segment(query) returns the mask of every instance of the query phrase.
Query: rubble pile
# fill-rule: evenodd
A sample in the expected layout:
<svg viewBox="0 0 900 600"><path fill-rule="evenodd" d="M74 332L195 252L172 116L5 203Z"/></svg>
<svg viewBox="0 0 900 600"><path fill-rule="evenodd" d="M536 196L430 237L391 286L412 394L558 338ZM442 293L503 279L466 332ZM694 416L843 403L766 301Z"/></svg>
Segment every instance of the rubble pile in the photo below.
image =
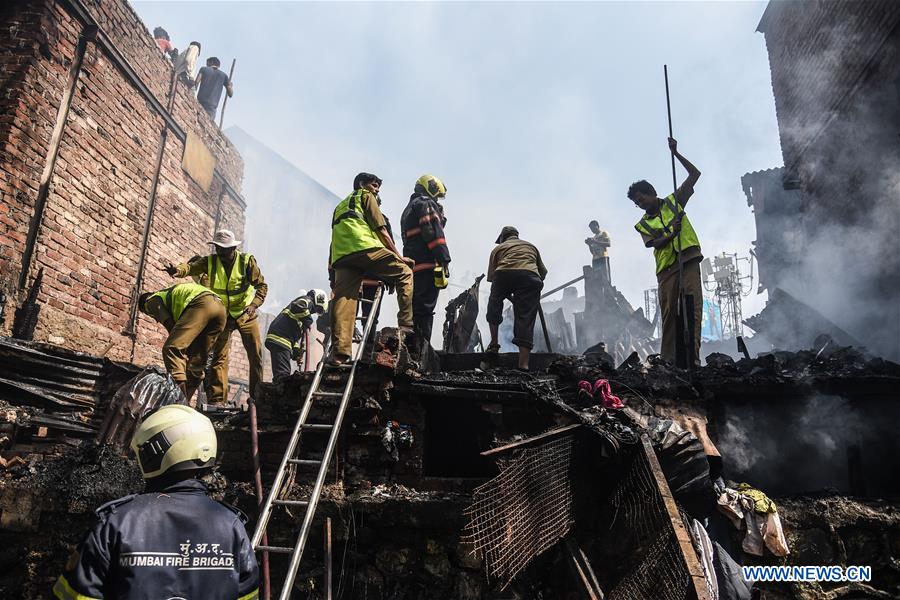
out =
<svg viewBox="0 0 900 600"><path fill-rule="evenodd" d="M703 492L719 474L706 446L717 447L726 431L729 405L742 403L762 412L789 405L823 390L849 392L857 403L886 395L900 383L900 366L846 346L791 353L777 352L738 361L711 354L706 366L689 373L656 360L631 356L616 368L589 357L535 356L549 364L547 370L529 373L498 367L422 373L406 357L404 348L387 344L376 346L381 359L359 369L338 452L336 480L329 475L317 519L332 518L336 577L345 597L504 598L484 577L481 560L460 539L473 489L498 473L494 459L480 454L576 423L583 429L596 469L573 474L577 503L600 507L589 522L577 517L582 538L611 518L607 498L645 433L651 437L670 488L683 507L695 507L716 500ZM0 555L7 576L0 581L0 592L9 597L40 598L92 518L93 509L111 499L141 490L141 478L133 460L85 439L72 438L53 455L26 453L0 473L0 539L8 550ZM833 491L810 497L811 489L794 489L775 497L790 553L787 564L829 563L872 564L881 577L870 589L893 594L897 589L893 541L900 532L896 502L851 500ZM219 467L210 479L215 495L254 515L256 502L250 482L248 416L241 412L214 416L221 449ZM265 482L276 467L312 375L300 372L276 384L266 384L259 403L260 447ZM535 558L506 591L525 597L558 597L573 590L563 554L552 549ZM312 542L297 584L312 598L321 593L322 549ZM765 585L770 598L814 598L813 588ZM301 516L285 514L273 523L270 534L291 537ZM742 475L726 443L718 469L739 483ZM599 577L605 589L628 575L628 561ZM775 556L751 557L740 554L740 533L733 529L739 563L774 564ZM298 468L290 497L308 496L308 474ZM604 544L583 545L593 565L604 564ZM482 365L484 354L455 355L458 364ZM315 410L323 420L335 401L327 397ZM407 442L390 444L387 434L408 436ZM882 553L877 561L868 557L873 543ZM276 558L272 567L275 574L285 567ZM28 569L15 569L25 555Z"/></svg>

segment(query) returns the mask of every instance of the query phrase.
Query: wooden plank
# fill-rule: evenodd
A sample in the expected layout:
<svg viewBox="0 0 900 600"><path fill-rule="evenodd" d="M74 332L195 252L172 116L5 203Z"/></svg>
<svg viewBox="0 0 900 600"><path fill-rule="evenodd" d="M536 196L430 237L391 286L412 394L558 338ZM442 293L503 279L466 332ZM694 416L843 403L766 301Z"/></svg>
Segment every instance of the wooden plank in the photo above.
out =
<svg viewBox="0 0 900 600"><path fill-rule="evenodd" d="M642 449L647 459L651 471L664 504L669 521L673 529L690 577L697 600L710 600L705 576L694 547L691 536L685 527L674 498L667 483L660 464L648 436L644 433L641 437Z"/></svg>
<svg viewBox="0 0 900 600"><path fill-rule="evenodd" d="M511 401L526 401L533 398L531 393L519 390L495 388L471 388L417 383L410 385L410 392L419 395L440 398L446 398L496 402Z"/></svg>
<svg viewBox="0 0 900 600"><path fill-rule="evenodd" d="M481 456L487 456L506 452L514 449L519 448L550 439L581 427L580 423L562 427L528 438L481 452Z"/></svg>
<svg viewBox="0 0 900 600"><path fill-rule="evenodd" d="M332 582L333 578L332 567L332 522L330 517L326 517L324 527L324 543L325 565L325 600L332 600Z"/></svg>

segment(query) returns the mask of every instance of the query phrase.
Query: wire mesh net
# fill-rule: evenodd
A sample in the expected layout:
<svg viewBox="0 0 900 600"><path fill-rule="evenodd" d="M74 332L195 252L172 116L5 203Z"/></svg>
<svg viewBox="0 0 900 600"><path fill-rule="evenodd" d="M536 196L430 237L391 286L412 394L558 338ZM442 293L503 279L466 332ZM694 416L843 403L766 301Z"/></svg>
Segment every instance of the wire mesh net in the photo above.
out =
<svg viewBox="0 0 900 600"><path fill-rule="evenodd" d="M469 520L463 535L463 541L472 544L474 551L483 555L487 579L501 583L504 589L528 563L568 533L573 520L573 508L570 467L574 436L569 435L553 439L539 446L523 449L516 457L501 461L499 475L475 490L472 503L465 513Z"/></svg>
<svg viewBox="0 0 900 600"><path fill-rule="evenodd" d="M638 549L632 561L633 565L606 597L611 600L685 600L691 588L691 578L660 492L645 452L639 450L627 472L621 480L611 497L611 503L615 511L614 521L611 528L612 532L627 530L633 536Z"/></svg>

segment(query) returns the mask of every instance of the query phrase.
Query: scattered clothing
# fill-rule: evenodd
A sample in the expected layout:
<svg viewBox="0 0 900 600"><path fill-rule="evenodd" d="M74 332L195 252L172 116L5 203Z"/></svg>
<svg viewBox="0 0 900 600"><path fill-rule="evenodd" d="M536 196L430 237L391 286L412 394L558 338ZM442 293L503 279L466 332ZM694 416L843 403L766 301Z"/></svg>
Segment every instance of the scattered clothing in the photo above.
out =
<svg viewBox="0 0 900 600"><path fill-rule="evenodd" d="M414 440L413 434L410 426L396 421L390 421L384 427L381 438L383 446L390 455L393 461L399 462L399 450L405 450L412 447Z"/></svg>
<svg viewBox="0 0 900 600"><path fill-rule="evenodd" d="M718 600L750 600L752 596L752 585L744 580L741 567L718 542L713 542L713 562L718 588Z"/></svg>
<svg viewBox="0 0 900 600"><path fill-rule="evenodd" d="M766 547L774 556L783 557L790 553L776 506L765 494L746 484L740 484L737 489L728 488L718 497L718 509L729 519L736 529L740 529L742 524L747 528L742 545L743 551L756 556L762 556Z"/></svg>
<svg viewBox="0 0 900 600"><path fill-rule="evenodd" d="M697 549L702 569L703 569L710 600L719 600L719 587L717 579L717 575L714 563L714 549L708 534L701 523L693 518L691 526L691 532L695 548Z"/></svg>
<svg viewBox="0 0 900 600"><path fill-rule="evenodd" d="M735 490L745 496L749 496L754 501L754 511L761 513L773 513L777 511L775 503L763 492L753 487L746 483L738 483Z"/></svg>
<svg viewBox="0 0 900 600"><path fill-rule="evenodd" d="M593 391L595 398L601 400L603 407L609 409L620 409L624 408L624 404L618 396L612 394L611 387L608 381L604 379L600 379L595 382Z"/></svg>

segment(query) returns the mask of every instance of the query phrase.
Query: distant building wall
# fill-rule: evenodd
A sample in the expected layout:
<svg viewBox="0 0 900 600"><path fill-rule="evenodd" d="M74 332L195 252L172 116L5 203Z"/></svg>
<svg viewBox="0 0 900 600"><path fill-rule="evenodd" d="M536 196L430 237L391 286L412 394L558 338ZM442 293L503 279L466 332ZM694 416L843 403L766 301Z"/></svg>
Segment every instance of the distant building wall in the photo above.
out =
<svg viewBox="0 0 900 600"><path fill-rule="evenodd" d="M38 300L41 310L34 338L67 347L143 364L160 362L159 348L166 335L163 328L145 316L138 316L134 338L122 334L130 324L132 293L136 284L158 150L166 122L163 117L172 79L172 66L128 3L121 0L30 0L4 3L0 9L0 73L3 89L0 107L0 289L19 305L42 267L45 273ZM147 247L142 290L157 290L173 282L159 267L163 262L178 262L196 254L205 254L216 224L244 234L244 204L239 194L243 165L240 155L199 106L188 87L176 83ZM51 146L51 137L81 35L91 36L89 22L96 21L102 31L96 41L88 41L68 112L40 226L35 227L36 202ZM204 190L181 168L185 132L195 133L215 158L217 174L208 190ZM30 231L34 232L33 261L21 290L19 283ZM7 335L12 331L13 307L8 305L0 332ZM237 342L234 354L244 354ZM127 76L129 67L138 78Z"/></svg>
<svg viewBox="0 0 900 600"><path fill-rule="evenodd" d="M770 2L759 25L768 50L784 166L783 180L800 195L798 206L783 209L784 231L792 230L792 247L784 247L785 257L762 246L768 231L759 231L758 256L767 280L780 280L788 291L816 308L880 353L897 358L900 354L900 255L897 251L897 229L900 224L900 143L900 3L888 0L849 2Z"/></svg>

